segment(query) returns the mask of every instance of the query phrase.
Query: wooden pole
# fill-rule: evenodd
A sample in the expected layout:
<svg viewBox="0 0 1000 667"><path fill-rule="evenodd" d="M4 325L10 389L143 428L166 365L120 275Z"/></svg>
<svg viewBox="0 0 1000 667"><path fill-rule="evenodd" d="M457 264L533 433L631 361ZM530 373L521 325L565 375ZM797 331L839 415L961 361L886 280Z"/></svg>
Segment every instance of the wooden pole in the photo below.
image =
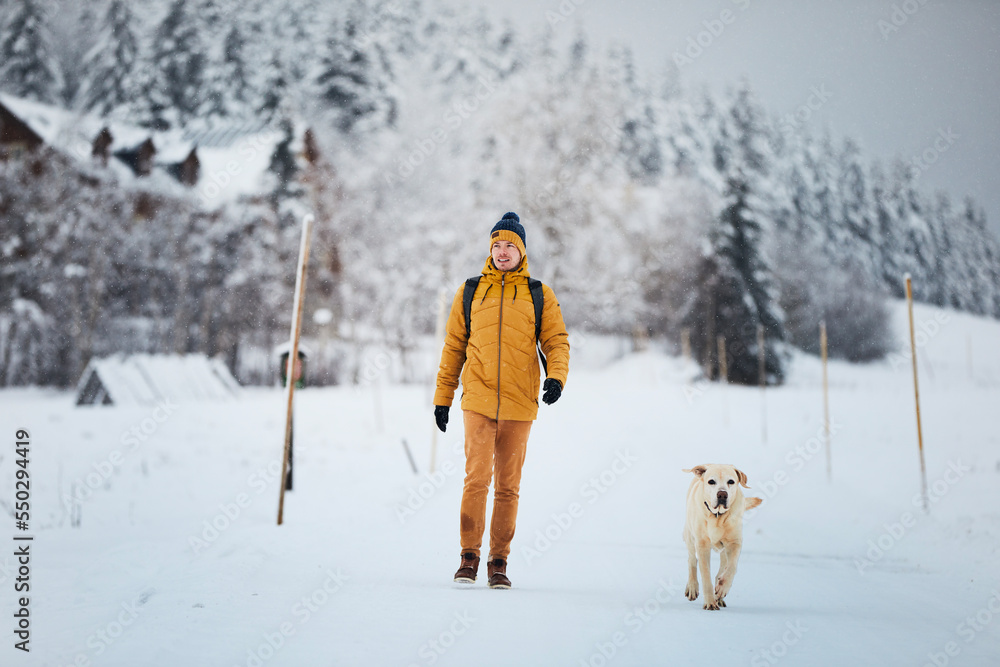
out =
<svg viewBox="0 0 1000 667"><path fill-rule="evenodd" d="M823 401L824 417L824 442L826 451L827 475L828 482L832 481L832 464L829 411L828 390L828 342L826 324L824 319L820 323L820 341L822 364Z"/></svg>
<svg viewBox="0 0 1000 667"><path fill-rule="evenodd" d="M292 430L292 410L295 384L294 377L295 361L298 357L299 343L305 289L311 227L314 218L311 213L303 217L300 247L293 304L293 315L291 323L290 336L291 348L286 369L286 423L281 476L279 483L280 491L277 524L282 526L285 490Z"/></svg>
<svg viewBox="0 0 1000 667"><path fill-rule="evenodd" d="M719 361L719 375L720 383L724 384L728 383L728 367L726 355L726 346L725 337L721 335L717 337L717 341Z"/></svg>
<svg viewBox="0 0 1000 667"><path fill-rule="evenodd" d="M763 389L766 385L766 371L765 338L765 331L763 325L758 325L757 329L758 363L759 385Z"/></svg>
<svg viewBox="0 0 1000 667"><path fill-rule="evenodd" d="M691 354L690 328L684 327L681 332L681 344L682 356L685 362L690 362L692 357Z"/></svg>
<svg viewBox="0 0 1000 667"><path fill-rule="evenodd" d="M763 325L758 325L757 330L758 360L759 385L761 389L762 423L762 444L766 445L767 441L767 423L766 400L766 361L765 338L765 331Z"/></svg>
<svg viewBox="0 0 1000 667"><path fill-rule="evenodd" d="M720 335L717 338L719 366L719 378L720 384L724 385L728 383L728 362L726 356L726 344L724 336ZM722 400L723 414L723 423L728 426L728 404L724 386L720 388Z"/></svg>
<svg viewBox="0 0 1000 667"><path fill-rule="evenodd" d="M412 470L414 474L418 473L417 467L407 442L405 438L402 441L403 446L408 458Z"/></svg>
<svg viewBox="0 0 1000 667"><path fill-rule="evenodd" d="M911 353L913 372L918 442L918 447L920 459L921 475L921 488L923 509L925 513L929 511L925 463L922 438L922 431L920 411L919 392L914 320L913 309L911 276L908 272L905 276L911 346Z"/></svg>

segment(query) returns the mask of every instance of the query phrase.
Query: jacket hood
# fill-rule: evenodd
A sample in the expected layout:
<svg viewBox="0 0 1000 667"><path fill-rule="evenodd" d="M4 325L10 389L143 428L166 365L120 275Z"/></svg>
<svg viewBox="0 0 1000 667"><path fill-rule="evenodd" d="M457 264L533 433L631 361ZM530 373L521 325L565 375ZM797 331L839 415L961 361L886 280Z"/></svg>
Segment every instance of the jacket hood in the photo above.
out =
<svg viewBox="0 0 1000 667"><path fill-rule="evenodd" d="M505 272L501 271L495 267L492 260L492 256L487 257L484 267L481 273L483 277L490 281L498 284L501 282L502 276L506 275L506 282L510 283L514 280L526 282L530 275L527 255L525 254L516 268Z"/></svg>

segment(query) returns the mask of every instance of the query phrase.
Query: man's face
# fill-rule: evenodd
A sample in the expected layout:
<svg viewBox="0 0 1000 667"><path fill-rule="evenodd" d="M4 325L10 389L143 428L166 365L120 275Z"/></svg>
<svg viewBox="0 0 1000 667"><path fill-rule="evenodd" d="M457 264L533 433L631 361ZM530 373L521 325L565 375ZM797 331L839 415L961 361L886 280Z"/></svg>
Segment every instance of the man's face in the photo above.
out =
<svg viewBox="0 0 1000 667"><path fill-rule="evenodd" d="M521 255L517 247L514 243L503 240L498 240L492 245L491 252L494 265L501 271L508 271L515 268L519 265L521 259Z"/></svg>

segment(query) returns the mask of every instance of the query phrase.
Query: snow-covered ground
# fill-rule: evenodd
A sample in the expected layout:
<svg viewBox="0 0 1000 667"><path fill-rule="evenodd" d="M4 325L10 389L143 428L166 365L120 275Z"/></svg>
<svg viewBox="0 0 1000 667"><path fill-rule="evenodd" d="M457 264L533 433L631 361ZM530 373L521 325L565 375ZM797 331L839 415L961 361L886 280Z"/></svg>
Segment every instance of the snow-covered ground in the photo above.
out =
<svg viewBox="0 0 1000 667"><path fill-rule="evenodd" d="M31 653L14 650L14 519L9 516L0 559L0 664L152 666L513 665L994 665L1000 663L1000 356L1000 322L918 306L920 379L930 514L919 509L920 476L909 357L904 354L868 367L831 363L832 483L827 478L818 360L796 356L787 386L769 390L685 384L690 371L680 360L652 351L614 359L605 340L577 336L569 384L559 404L541 409L529 445L507 592L450 582L458 563L458 516L463 464L459 418L438 442L437 474L428 476L432 430L429 386L379 384L303 391L297 397L295 490L286 497L285 526L275 526L283 404L279 389L248 390L240 402L143 408L73 408L70 394L36 390L0 391L0 506L8 512L14 501L14 439L18 427L31 433ZM680 469L707 462L734 463L749 475L750 492L766 501L747 521L743 554L727 609L712 613L683 598L687 556L681 537L687 476ZM894 306L900 341L906 335L905 308ZM402 440L412 448L420 473L412 474Z"/></svg>

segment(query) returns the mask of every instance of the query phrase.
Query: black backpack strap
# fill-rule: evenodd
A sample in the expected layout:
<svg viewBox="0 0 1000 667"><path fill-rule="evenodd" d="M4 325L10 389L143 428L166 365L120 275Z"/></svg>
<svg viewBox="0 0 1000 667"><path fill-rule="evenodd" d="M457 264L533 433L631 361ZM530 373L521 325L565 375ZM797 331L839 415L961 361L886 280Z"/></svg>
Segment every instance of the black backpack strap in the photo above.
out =
<svg viewBox="0 0 1000 667"><path fill-rule="evenodd" d="M528 284L534 306L535 318L535 336L537 341L540 337L541 328L542 322L542 315L544 306L543 285L541 281L529 277Z"/></svg>
<svg viewBox="0 0 1000 667"><path fill-rule="evenodd" d="M540 337L544 304L543 285L541 281L529 277L528 282L529 290L533 301L535 316L535 327L536 347L544 370L547 375L547 361L540 345Z"/></svg>
<svg viewBox="0 0 1000 667"><path fill-rule="evenodd" d="M544 307L543 285L541 281L529 278L528 283L530 294L533 302L535 317L535 327L536 347L544 370L547 374L547 360L541 349L539 340L542 322L542 315ZM472 302L481 277L477 276L466 280L463 293L463 305L466 330L466 342L471 334L471 314Z"/></svg>
<svg viewBox="0 0 1000 667"><path fill-rule="evenodd" d="M466 328L466 342L468 342L471 332L471 308L473 299L480 280L481 276L476 276L466 280L463 295L463 300L464 316Z"/></svg>

